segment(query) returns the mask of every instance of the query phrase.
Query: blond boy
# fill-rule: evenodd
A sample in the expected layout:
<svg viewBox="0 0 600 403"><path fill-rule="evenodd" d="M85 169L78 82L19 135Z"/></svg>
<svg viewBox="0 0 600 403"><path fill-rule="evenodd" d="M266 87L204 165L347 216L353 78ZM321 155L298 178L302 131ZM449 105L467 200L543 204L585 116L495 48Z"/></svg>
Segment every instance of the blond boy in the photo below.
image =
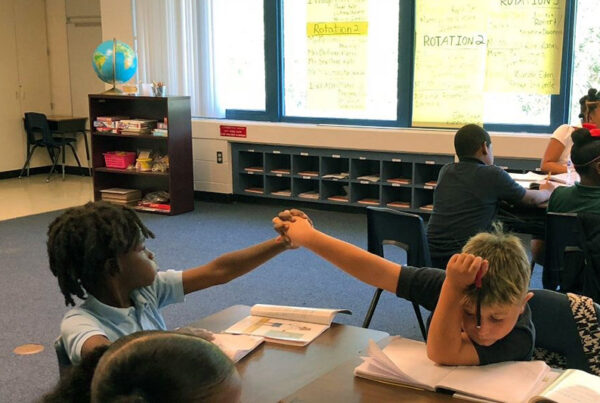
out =
<svg viewBox="0 0 600 403"><path fill-rule="evenodd" d="M463 253L452 256L446 270L401 266L357 247L316 230L300 211L294 210L283 212L273 220L275 229L289 239L293 245L305 247L361 281L396 294L399 297L416 302L433 312L428 334L427 347L429 358L438 363L448 365L480 365L513 360L530 360L533 352L535 333L527 301L534 295L528 291L530 270L526 253L518 238L503 233L499 230L492 233L481 233L471 238L463 248ZM474 286L478 271L481 277L481 289ZM477 306L479 302L480 306L479 316Z"/></svg>

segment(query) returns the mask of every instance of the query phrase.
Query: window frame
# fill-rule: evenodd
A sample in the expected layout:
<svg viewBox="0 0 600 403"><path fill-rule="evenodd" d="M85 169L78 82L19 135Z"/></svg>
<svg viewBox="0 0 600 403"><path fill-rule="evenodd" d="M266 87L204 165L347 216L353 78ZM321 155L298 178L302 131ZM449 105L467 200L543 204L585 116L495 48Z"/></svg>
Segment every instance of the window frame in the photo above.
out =
<svg viewBox="0 0 600 403"><path fill-rule="evenodd" d="M283 51L283 0L263 0L265 39L264 43L265 65L265 83L266 107L265 111L251 110L227 109L225 113L225 119L296 123L344 125L357 126L390 127L405 129L419 128L424 130L429 127L412 126L412 111L414 68L414 36L416 0L399 0L398 60L397 83L398 102L397 107L397 120L325 118L284 116L285 109ZM570 92L574 58L573 54L576 11L576 1L565 0L565 10L562 59L561 63L560 94L550 96L550 125L535 125L484 123L484 127L489 131L508 132L549 133L562 124L569 121L570 103Z"/></svg>

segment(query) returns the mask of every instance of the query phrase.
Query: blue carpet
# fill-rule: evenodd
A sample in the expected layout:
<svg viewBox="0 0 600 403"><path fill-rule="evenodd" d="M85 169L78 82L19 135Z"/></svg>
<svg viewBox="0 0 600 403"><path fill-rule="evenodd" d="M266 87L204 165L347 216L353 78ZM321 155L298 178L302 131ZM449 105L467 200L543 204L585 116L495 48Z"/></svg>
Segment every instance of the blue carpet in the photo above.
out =
<svg viewBox="0 0 600 403"><path fill-rule="evenodd" d="M59 324L66 308L56 280L49 271L45 247L47 226L61 212L54 212L0 222L0 272L2 279L0 297L2 333L0 344L0 401L33 401L53 386L58 378L57 363L52 344L59 332ZM360 326L373 293L373 287L362 284L306 250L288 250L252 272L229 283L187 296L185 303L167 307L164 311L167 327L172 328L186 324L235 304L247 304L263 303L351 309L353 316L341 315L336 318L338 322ZM283 207L254 204L197 202L195 211L174 217L146 214L141 214L142 219L156 235L156 239L147 241L147 246L155 252L161 269L186 269L200 265L224 253L260 242L275 236L270 219ZM370 327L420 340L420 333L410 304L384 292ZM318 228L329 234L366 249L366 216L362 213L348 213L306 209ZM25 343L40 343L46 348L40 355L18 356L12 352L15 347ZM392 260L402 261L403 256L390 253L385 255ZM532 284L539 284L539 274Z"/></svg>

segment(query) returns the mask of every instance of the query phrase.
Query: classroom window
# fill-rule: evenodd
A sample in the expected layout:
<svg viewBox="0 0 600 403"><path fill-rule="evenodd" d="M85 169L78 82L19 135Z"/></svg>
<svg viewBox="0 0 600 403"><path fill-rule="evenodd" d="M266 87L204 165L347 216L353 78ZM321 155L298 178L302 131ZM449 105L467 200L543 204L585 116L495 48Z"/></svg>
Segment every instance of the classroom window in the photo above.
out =
<svg viewBox="0 0 600 403"><path fill-rule="evenodd" d="M328 1L310 0L306 1L283 0L284 116L355 119L397 120L397 87L399 4L398 0L358 0Z"/></svg>
<svg viewBox="0 0 600 403"><path fill-rule="evenodd" d="M263 0L213 0L215 45L213 51L215 65L218 76L216 91L222 105L226 109L257 110L264 111L266 107L264 41L265 36L263 12Z"/></svg>
<svg viewBox="0 0 600 403"><path fill-rule="evenodd" d="M598 24L598 15L600 15L600 2L597 0L579 0L577 10L575 33L574 54L574 70L571 91L570 114L569 122L574 125L580 125L581 123L579 116L580 111L579 99L586 94L589 88L593 88L600 89L600 27Z"/></svg>

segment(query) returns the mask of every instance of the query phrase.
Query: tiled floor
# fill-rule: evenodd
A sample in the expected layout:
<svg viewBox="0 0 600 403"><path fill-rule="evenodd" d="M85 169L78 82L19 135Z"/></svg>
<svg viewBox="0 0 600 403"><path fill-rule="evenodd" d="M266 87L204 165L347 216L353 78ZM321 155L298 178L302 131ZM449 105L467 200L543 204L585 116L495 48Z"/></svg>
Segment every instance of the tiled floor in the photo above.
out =
<svg viewBox="0 0 600 403"><path fill-rule="evenodd" d="M29 215L52 211L83 204L93 199L92 178L87 176L66 175L64 180L58 175L54 175L49 182L45 182L47 174L40 174L28 177L4 179L0 179L0 221Z"/></svg>

